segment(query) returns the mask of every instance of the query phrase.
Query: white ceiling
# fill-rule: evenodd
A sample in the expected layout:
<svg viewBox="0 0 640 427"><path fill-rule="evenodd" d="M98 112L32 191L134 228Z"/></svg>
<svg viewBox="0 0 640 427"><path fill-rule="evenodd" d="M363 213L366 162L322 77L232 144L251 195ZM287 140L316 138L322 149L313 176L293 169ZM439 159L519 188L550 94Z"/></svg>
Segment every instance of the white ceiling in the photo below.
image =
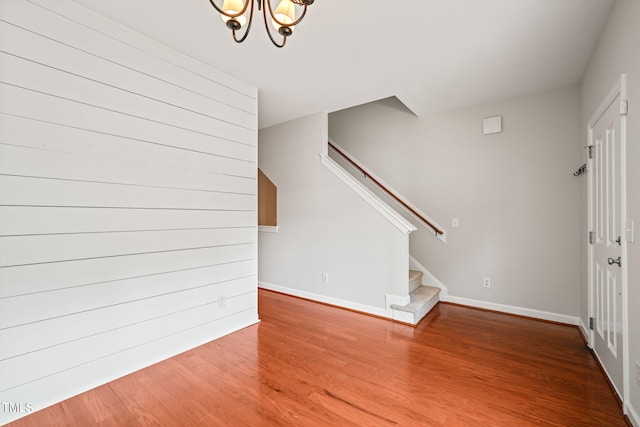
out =
<svg viewBox="0 0 640 427"><path fill-rule="evenodd" d="M427 114L553 88L579 82L591 53L614 0L316 0L283 49L271 46L261 20L256 21L247 41L242 44L234 43L228 30L207 0L74 0L79 3L129 27L259 88L259 126L265 127L321 111L331 112L395 95L419 116Z"/></svg>

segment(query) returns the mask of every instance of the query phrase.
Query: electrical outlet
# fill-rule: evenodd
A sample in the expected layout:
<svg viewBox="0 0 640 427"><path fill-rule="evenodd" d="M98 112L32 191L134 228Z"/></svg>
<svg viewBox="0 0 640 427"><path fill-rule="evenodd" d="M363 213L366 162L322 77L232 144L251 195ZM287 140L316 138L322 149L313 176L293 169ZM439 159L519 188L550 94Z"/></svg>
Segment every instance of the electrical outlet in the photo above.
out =
<svg viewBox="0 0 640 427"><path fill-rule="evenodd" d="M226 295L223 294L218 297L218 308L220 309L226 307Z"/></svg>
<svg viewBox="0 0 640 427"><path fill-rule="evenodd" d="M635 363L636 365L636 379L638 384L640 385L640 361L637 360Z"/></svg>
<svg viewBox="0 0 640 427"><path fill-rule="evenodd" d="M329 274L327 273L322 273L322 283L324 284L328 284L329 282Z"/></svg>
<svg viewBox="0 0 640 427"><path fill-rule="evenodd" d="M482 283L484 288L491 288L491 278L487 277L484 277Z"/></svg>

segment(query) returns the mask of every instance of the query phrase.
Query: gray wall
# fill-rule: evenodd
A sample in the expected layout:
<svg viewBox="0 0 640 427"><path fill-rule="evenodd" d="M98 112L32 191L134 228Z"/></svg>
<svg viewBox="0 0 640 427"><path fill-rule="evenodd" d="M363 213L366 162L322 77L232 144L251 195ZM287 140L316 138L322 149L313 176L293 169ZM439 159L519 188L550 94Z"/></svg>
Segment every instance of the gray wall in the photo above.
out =
<svg viewBox="0 0 640 427"><path fill-rule="evenodd" d="M635 363L640 360L640 272L640 250L638 230L640 223L640 168L637 163L640 156L640 57L637 50L640 45L640 2L632 0L617 0L613 7L608 21L584 75L582 86L582 122L583 136L581 144L586 140L586 128L589 120L600 103L622 73L627 73L628 82L629 108L627 123L627 218L635 222L636 232L635 243L628 245L628 271L629 345L630 403L635 414L635 424L640 426L640 386L636 380L636 370ZM588 308L587 259L584 251L581 268L583 275L581 291L581 319L587 325ZM585 190L583 204L587 203ZM586 234L586 221L583 229Z"/></svg>
<svg viewBox="0 0 640 427"><path fill-rule="evenodd" d="M387 315L385 293L401 296L408 294L408 235L401 232L321 163L320 154L326 150L326 114L317 114L260 130L259 166L278 188L278 233L259 233L259 278L261 287L322 301L378 315ZM322 273L329 273L329 283L322 284Z"/></svg>
<svg viewBox="0 0 640 427"><path fill-rule="evenodd" d="M419 118L412 115L394 98L329 114L329 136L448 231L446 245L424 230L411 234L411 254L448 287L449 295L456 301L479 305L489 302L500 308L526 308L524 313L574 323L579 313L581 179L571 176L581 163L579 101L579 87L572 86L546 92ZM503 133L482 136L482 119L494 115L503 115ZM492 278L492 288L481 287L484 275ZM454 216L460 220L460 228L449 227Z"/></svg>
<svg viewBox="0 0 640 427"><path fill-rule="evenodd" d="M0 7L0 83L0 401L11 403L0 411L1 424L258 321L257 317L256 176L257 148L256 90L102 19L69 2L3 0Z"/></svg>

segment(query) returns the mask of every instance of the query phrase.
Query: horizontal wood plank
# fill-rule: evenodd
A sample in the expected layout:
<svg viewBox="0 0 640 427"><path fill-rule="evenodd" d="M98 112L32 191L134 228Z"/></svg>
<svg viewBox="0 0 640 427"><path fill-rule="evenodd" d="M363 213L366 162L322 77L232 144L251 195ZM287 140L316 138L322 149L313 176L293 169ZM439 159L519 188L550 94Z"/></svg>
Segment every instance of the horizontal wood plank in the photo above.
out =
<svg viewBox="0 0 640 427"><path fill-rule="evenodd" d="M126 256L148 253L189 250L195 248L229 246L253 243L257 241L256 226L248 227L196 230L177 230L155 231L125 232L90 234L44 235L4 237L0 239L0 249L1 255L0 268L32 264L59 262L80 259Z"/></svg>
<svg viewBox="0 0 640 427"><path fill-rule="evenodd" d="M107 159L67 153L50 151L0 144L0 174L8 175L57 179L78 180L90 182L112 183L149 187L157 187L255 195L255 180L240 177L150 165L140 159ZM245 173L251 173L255 163L209 156L210 171L225 169L234 170L238 162L243 163ZM119 171L116 177L113 170Z"/></svg>
<svg viewBox="0 0 640 427"><path fill-rule="evenodd" d="M227 228L255 226L256 222L256 211L202 211L111 209L53 208L44 207L0 206L0 237L12 236L46 234L99 233L138 231L181 230L219 228Z"/></svg>
<svg viewBox="0 0 640 427"><path fill-rule="evenodd" d="M257 196L251 195L168 188L146 187L113 183L102 183L30 177L0 175L0 205L41 206L63 206L113 208L133 208L199 210L221 210L256 211Z"/></svg>
<svg viewBox="0 0 640 427"><path fill-rule="evenodd" d="M83 259L59 263L52 263L0 268L0 298L8 298L36 293L108 283L132 279L158 276L177 271L195 269L249 259L257 259L257 243L237 245L151 253L120 257Z"/></svg>
<svg viewBox="0 0 640 427"><path fill-rule="evenodd" d="M62 125L44 121L0 113L0 143L54 152L62 152L107 159L127 159L153 165L201 172L216 173L217 163L211 163L211 157L217 157L255 162L257 158L257 151L256 147L220 140L214 140L198 137L187 140L183 138L172 140L160 137L156 141L137 139L115 134L111 131L104 133L86 128Z"/></svg>
<svg viewBox="0 0 640 427"><path fill-rule="evenodd" d="M0 320L0 329L5 329L93 310L99 310L106 307L155 298L160 295L170 294L246 277L252 277L256 281L256 260L246 260L184 271L98 284L76 288L71 288L4 299L0 299L3 316ZM108 317L101 321L108 323ZM56 301L55 305L50 304L52 300Z"/></svg>

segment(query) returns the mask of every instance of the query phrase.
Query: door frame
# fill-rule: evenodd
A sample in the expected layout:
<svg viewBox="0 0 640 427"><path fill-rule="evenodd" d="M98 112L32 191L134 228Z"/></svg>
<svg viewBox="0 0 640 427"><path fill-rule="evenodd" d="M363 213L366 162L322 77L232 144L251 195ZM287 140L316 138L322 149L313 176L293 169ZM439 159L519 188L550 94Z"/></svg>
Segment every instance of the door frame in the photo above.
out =
<svg viewBox="0 0 640 427"><path fill-rule="evenodd" d="M630 363L628 327L628 299L627 266L628 262L626 233L627 225L627 182L626 159L627 131L627 116L626 109L628 105L627 86L627 76L623 72L589 120L587 128L588 147L592 147L594 143L593 129L599 120L616 99L620 99L620 119L621 157L620 174L621 208L621 232L624 237L621 241L621 255L622 259L621 276L622 304L622 350L623 388L621 397L624 415L628 413L628 398L630 383ZM587 241L588 265L588 315L590 319L595 317L595 304L594 297L595 287L593 274L594 258L594 246ZM592 232L595 228L593 214L594 201L592 196L594 183L593 159L588 158L588 202L587 206L588 212L588 230ZM595 337L594 331L591 327L588 331L588 347L593 350ZM605 375L612 384L609 374L605 371ZM624 107L626 112L621 112ZM598 359L598 361L604 370L603 366ZM592 352L598 358L597 353Z"/></svg>

